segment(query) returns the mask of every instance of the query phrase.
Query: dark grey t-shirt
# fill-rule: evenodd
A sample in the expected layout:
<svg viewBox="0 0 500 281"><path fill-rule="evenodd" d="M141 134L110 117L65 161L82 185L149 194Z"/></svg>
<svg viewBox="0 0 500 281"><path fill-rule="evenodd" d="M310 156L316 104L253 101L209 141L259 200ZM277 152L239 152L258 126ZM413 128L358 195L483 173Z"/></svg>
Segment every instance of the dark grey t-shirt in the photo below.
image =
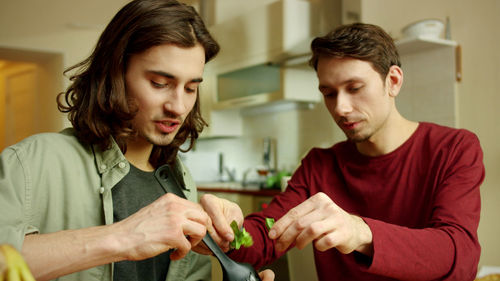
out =
<svg viewBox="0 0 500 281"><path fill-rule="evenodd" d="M166 193L166 192L155 177L154 172L144 172L130 164L130 171L125 177L112 188L112 192L114 215L114 222L122 220L133 214L143 207L148 205ZM170 251L155 257L139 261L123 261L115 263L113 280L118 281L165 281L170 261Z"/></svg>

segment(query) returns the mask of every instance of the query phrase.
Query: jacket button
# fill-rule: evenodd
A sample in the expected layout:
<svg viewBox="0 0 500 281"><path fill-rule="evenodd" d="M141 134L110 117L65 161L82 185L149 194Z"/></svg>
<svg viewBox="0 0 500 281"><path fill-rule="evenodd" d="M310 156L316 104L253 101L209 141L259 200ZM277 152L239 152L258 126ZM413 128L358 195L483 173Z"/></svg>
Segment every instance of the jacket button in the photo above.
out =
<svg viewBox="0 0 500 281"><path fill-rule="evenodd" d="M125 169L126 165L124 162L120 162L118 165L119 167L123 169L124 167Z"/></svg>
<svg viewBox="0 0 500 281"><path fill-rule="evenodd" d="M101 195L102 194L103 194L105 190L105 188L104 187L100 187L99 191Z"/></svg>
<svg viewBox="0 0 500 281"><path fill-rule="evenodd" d="M101 164L100 168L103 170L105 170L107 167L107 165L105 164Z"/></svg>

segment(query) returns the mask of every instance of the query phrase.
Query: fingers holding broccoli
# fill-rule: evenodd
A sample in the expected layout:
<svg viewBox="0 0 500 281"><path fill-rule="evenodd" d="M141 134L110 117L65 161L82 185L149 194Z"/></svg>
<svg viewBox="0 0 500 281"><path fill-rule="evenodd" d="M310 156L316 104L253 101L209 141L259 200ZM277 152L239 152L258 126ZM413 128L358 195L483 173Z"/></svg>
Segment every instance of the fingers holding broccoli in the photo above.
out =
<svg viewBox="0 0 500 281"><path fill-rule="evenodd" d="M237 224L237 222L233 220L230 225L234 233L234 239L230 244L231 248L234 249L239 250L241 246L246 247L251 247L253 244L253 240L251 234L246 231L244 227L240 229ZM271 229L275 222L275 218L266 218L265 220L265 224L268 231Z"/></svg>

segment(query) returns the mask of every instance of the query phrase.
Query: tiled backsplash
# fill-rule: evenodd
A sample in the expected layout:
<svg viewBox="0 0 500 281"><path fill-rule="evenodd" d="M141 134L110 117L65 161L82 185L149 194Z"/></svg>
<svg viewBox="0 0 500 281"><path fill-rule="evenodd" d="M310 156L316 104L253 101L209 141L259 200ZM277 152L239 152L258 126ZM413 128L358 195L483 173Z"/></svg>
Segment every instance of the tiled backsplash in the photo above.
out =
<svg viewBox="0 0 500 281"><path fill-rule="evenodd" d="M270 137L276 142L275 152L276 158L271 160L271 167L275 166L279 170L293 171L298 165L302 157L313 147L328 147L344 137L343 133L337 128L323 104L319 103L312 109L300 109L253 115L244 115L243 120L243 133L242 137L226 138L211 138L198 140L195 149L183 155L187 166L191 171L196 181L212 181L218 179L219 152L223 154L225 165L231 170L235 170L237 180L242 180L244 173L249 171L250 181L253 174L251 170L262 164L263 144L263 138Z"/></svg>

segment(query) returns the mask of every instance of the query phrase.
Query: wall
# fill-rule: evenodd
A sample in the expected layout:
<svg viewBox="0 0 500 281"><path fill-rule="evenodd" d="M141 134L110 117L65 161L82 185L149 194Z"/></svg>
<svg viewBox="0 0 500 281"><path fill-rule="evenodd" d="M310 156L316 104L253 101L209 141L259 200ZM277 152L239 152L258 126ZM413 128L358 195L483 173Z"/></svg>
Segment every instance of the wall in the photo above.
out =
<svg viewBox="0 0 500 281"><path fill-rule="evenodd" d="M39 131L57 131L64 127L69 125L64 115L59 113L56 106L55 97L58 93L64 90L68 85L69 80L63 77L63 70L81 61L89 55L95 44L103 26L74 27L68 26L61 26L57 32L50 29L42 30L35 34L27 33L26 29L29 22L36 25L36 20L31 19L26 22L18 22L14 21L9 24L0 24L0 60L6 60L22 62L36 63L40 69L38 82L42 90L43 95L47 98L41 100L41 116L45 119ZM62 8L59 12L56 7L51 7L49 13L56 15L66 13ZM7 15L1 14L5 11L0 9L0 18ZM19 12L19 19L24 18L23 14ZM115 10L110 10L108 14L112 14ZM17 27L19 32L13 32ZM19 6L18 11L23 10ZM1 4L0 8L5 7Z"/></svg>
<svg viewBox="0 0 500 281"><path fill-rule="evenodd" d="M256 0L248 1L220 0L214 0L215 9L214 10L215 15L214 16L214 24L220 23L229 20L242 14L253 9L278 1L279 0Z"/></svg>

